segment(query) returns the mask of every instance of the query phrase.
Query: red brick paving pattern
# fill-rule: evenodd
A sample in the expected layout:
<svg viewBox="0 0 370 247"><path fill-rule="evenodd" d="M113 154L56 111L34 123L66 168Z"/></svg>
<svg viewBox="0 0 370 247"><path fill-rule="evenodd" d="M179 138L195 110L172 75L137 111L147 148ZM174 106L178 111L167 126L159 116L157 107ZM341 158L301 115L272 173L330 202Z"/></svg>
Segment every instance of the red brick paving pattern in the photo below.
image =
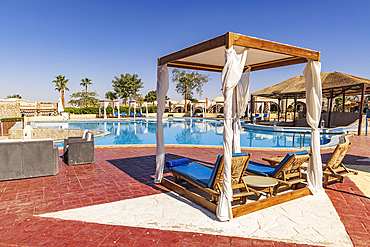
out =
<svg viewBox="0 0 370 247"><path fill-rule="evenodd" d="M116 148L112 149L96 149L96 163L91 165L76 166L68 167L60 159L59 166L59 174L56 176L0 182L0 246L39 246L134 246L261 246L306 246L304 245L231 237L219 236L206 234L177 232L122 226L113 226L90 223L33 217L33 215L110 202L165 192L165 188L152 184L155 166L155 148ZM344 184L332 184L327 192L338 212L355 246L369 246L370 216L369 218L370 202L348 178ZM167 158L176 158L182 156L203 162L210 165L214 163L217 154L221 153L222 149L178 148L166 148ZM261 151L249 150L252 154L252 159L258 161L263 157L274 157L287 151ZM351 149L356 157L370 157L370 151L364 151L359 154L357 150ZM363 137L355 138L354 142L367 142Z"/></svg>

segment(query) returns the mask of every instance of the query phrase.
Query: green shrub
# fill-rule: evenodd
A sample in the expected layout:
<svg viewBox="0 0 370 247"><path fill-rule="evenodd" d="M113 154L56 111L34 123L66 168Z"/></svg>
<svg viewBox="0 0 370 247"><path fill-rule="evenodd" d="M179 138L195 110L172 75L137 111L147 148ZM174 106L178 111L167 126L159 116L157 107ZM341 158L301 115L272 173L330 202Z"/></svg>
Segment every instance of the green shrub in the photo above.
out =
<svg viewBox="0 0 370 247"><path fill-rule="evenodd" d="M22 117L18 117L16 118L4 118L0 119L1 122L7 122L20 121L24 119Z"/></svg>
<svg viewBox="0 0 370 247"><path fill-rule="evenodd" d="M99 107L88 107L80 108L70 107L66 107L65 109L64 107L64 112L67 112L73 114L98 114L99 112Z"/></svg>
<svg viewBox="0 0 370 247"><path fill-rule="evenodd" d="M80 108L70 107L66 107L65 109L64 107L64 112L67 112L73 114L98 114L99 112L99 107L88 107ZM124 112L127 114L129 114L129 107L127 106L120 106L120 113ZM156 113L157 111L157 106L148 106L148 113ZM113 111L112 107L109 104L106 109L106 113L110 115ZM145 107L142 107L142 111L145 115ZM104 108L102 106L101 110L102 114L104 112ZM140 112L140 108L136 108L136 112ZM131 112L134 112L134 108L132 106L131 108ZM115 112L117 112L117 108L115 105Z"/></svg>

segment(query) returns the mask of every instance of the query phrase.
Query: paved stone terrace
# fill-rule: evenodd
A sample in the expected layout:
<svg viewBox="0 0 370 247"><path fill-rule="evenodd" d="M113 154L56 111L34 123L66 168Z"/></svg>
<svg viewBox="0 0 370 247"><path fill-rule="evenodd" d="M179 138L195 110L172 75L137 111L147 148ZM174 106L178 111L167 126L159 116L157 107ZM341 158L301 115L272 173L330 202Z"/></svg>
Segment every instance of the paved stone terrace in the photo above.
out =
<svg viewBox="0 0 370 247"><path fill-rule="evenodd" d="M113 148L111 149L96 149L96 163L91 165L76 166L70 167L65 165L60 158L59 167L60 171L57 176L0 182L0 246L116 246L308 246L296 244L203 234L188 232L180 232L150 229L135 227L104 225L93 223L36 217L34 215L133 198L166 192L167 190L161 186L153 185L152 181L154 176L155 148ZM331 184L326 191L330 198L355 246L370 246L370 201L354 183L348 177L343 184L337 183ZM364 171L370 167L370 161L365 160L370 157L368 146L369 137L352 137L350 141L354 143L345 159L345 163ZM166 158L171 159L184 156L212 165L222 149L181 148L166 148ZM261 161L261 157L272 157L286 153L286 151L270 151L244 150L252 152L252 160ZM322 151L324 163L330 156L331 150Z"/></svg>

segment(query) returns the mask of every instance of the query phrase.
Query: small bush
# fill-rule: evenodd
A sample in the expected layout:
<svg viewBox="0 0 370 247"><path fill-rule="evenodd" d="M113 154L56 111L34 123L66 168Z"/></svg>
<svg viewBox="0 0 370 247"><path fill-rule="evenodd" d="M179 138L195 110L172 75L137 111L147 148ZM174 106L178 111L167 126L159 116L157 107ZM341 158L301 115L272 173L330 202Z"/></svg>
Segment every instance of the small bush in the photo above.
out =
<svg viewBox="0 0 370 247"><path fill-rule="evenodd" d="M66 107L65 109L64 107L64 112L67 112L73 114L98 114L99 112L99 107L88 107L80 108L70 107ZM120 113L124 112L127 114L129 114L129 107L127 106L120 106ZM148 113L156 113L157 111L157 106L148 106ZM110 115L113 111L112 107L109 104L106 109L106 113ZM146 112L145 107L142 107L142 112L144 113ZM102 114L104 112L104 108L102 106L101 110ZM132 107L130 108L131 112L134 112L134 108ZM140 108L136 108L136 112L140 112ZM117 107L115 107L115 112L117 112Z"/></svg>
<svg viewBox="0 0 370 247"><path fill-rule="evenodd" d="M78 108L70 107L66 107L65 109L64 107L64 112L67 112L73 114L98 114L99 112L99 107L90 107Z"/></svg>
<svg viewBox="0 0 370 247"><path fill-rule="evenodd" d="M24 119L21 117L17 117L19 118L4 118L0 119L1 122L7 122L20 121Z"/></svg>

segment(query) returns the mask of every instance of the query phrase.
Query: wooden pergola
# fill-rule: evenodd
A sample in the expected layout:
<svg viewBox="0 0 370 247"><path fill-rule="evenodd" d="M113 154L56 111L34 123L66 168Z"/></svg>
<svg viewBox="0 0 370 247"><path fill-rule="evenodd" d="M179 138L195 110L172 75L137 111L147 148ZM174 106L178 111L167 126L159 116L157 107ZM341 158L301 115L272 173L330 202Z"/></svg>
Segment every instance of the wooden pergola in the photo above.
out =
<svg viewBox="0 0 370 247"><path fill-rule="evenodd" d="M106 109L108 105L112 105L111 106L113 110L113 115L114 113L114 107L117 106L118 114L118 119L120 118L119 107L119 100L99 100L99 117L103 116L102 115L101 110L102 105L104 109L104 119L107 119Z"/></svg>
<svg viewBox="0 0 370 247"><path fill-rule="evenodd" d="M222 72L224 65L224 47L229 48L234 45L237 51L239 51L246 47L250 49L245 70L249 66L251 67L251 71L255 71L286 66L297 64L306 63L310 59L316 61L320 61L321 52L293 46L234 33L228 32L228 33L192 46L165 56L158 59L158 65L163 65L167 64L168 67L172 67L207 71L216 72Z"/></svg>
<svg viewBox="0 0 370 247"><path fill-rule="evenodd" d="M148 117L148 108L147 101L129 101L129 110L128 115L131 116L131 105L134 105L134 112L133 116L135 119L136 111L136 104L139 104L140 106L140 114L142 114L142 107L143 103L146 109L146 115L144 116Z"/></svg>
<svg viewBox="0 0 370 247"><path fill-rule="evenodd" d="M257 38L229 32L222 35L186 48L162 57L158 59L158 66L166 65L170 67L217 72L222 72L225 65L225 50L233 47L238 54L248 47L248 54L243 71L245 71L250 67L252 72L267 69L275 68L292 65L306 63L309 61L320 61L321 52L298 47ZM298 190L255 202L242 205L232 209L233 218L278 204L311 194L309 188L304 188ZM171 181L165 178L161 178L162 184L214 213L216 212L217 205ZM161 149L157 143L157 150ZM158 94L158 84L157 85L157 96Z"/></svg>
<svg viewBox="0 0 370 247"><path fill-rule="evenodd" d="M335 97L342 96L345 100L345 96L354 96L361 95L361 102L359 112L359 118L358 135L361 135L362 121L362 114L364 107L365 94L370 94L370 80L363 78L338 72L332 72L330 73L321 73L320 75L322 83L322 95L329 101L329 112L327 124L327 127L330 127L330 123L333 101ZM297 100L299 98L305 98L306 93L305 90L305 78L302 76L295 76L275 85L258 91L252 94L252 96L258 96L278 99L279 103L278 110L280 114L280 101L285 98L287 103L288 98L294 98L294 117L296 108ZM342 106L344 113L344 103Z"/></svg>
<svg viewBox="0 0 370 247"><path fill-rule="evenodd" d="M192 109L193 105L198 104L203 104L202 111L203 118L206 117L206 111L207 103L209 102L190 102L190 117L192 117ZM194 113L195 111L197 109L194 109Z"/></svg>

